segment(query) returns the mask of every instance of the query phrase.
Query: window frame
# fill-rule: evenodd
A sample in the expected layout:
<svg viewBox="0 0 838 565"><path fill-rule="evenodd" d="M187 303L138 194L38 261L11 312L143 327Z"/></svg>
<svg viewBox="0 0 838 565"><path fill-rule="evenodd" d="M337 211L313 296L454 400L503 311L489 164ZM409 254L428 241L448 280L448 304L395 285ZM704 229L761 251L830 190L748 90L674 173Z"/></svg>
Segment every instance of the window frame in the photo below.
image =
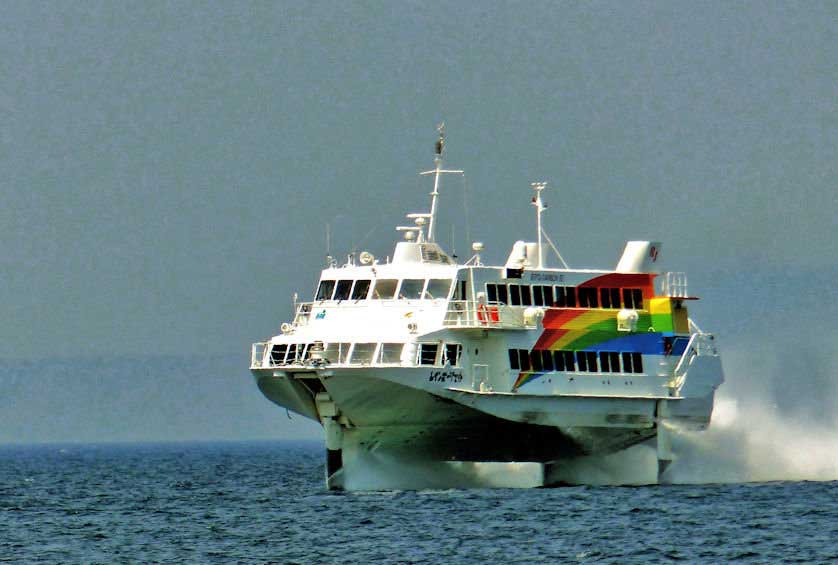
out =
<svg viewBox="0 0 838 565"><path fill-rule="evenodd" d="M322 279L319 284L317 290L315 294L315 302L330 300L334 294L335 289L337 280L333 279ZM321 297L321 292L326 284L331 283L331 289L327 297Z"/></svg>
<svg viewBox="0 0 838 565"><path fill-rule="evenodd" d="M419 300L423 298L428 279L414 279L406 278L400 280L396 294L397 299L402 300ZM407 296L404 295L404 287L406 283L412 285L414 290L417 282L419 283L418 290L415 295Z"/></svg>
<svg viewBox="0 0 838 565"><path fill-rule="evenodd" d="M587 363L587 357L584 351L576 351L576 366L579 372L587 372L588 368Z"/></svg>
<svg viewBox="0 0 838 565"><path fill-rule="evenodd" d="M370 298L374 300L393 300L400 285L400 279L375 279L370 295ZM375 295L378 293L379 284L384 282L394 282L392 294L389 296L384 297Z"/></svg>
<svg viewBox="0 0 838 565"><path fill-rule="evenodd" d="M353 342L351 348L348 358L348 365L371 365L375 363L376 359L376 353L378 349L378 342ZM362 346L360 351L364 353L369 352L368 357L364 360L359 361L357 358L357 354L359 351L359 346ZM364 346L372 346L370 350Z"/></svg>
<svg viewBox="0 0 838 565"><path fill-rule="evenodd" d="M417 344L416 365L421 366L437 366L440 353L439 342L421 342ZM423 355L426 348L433 348L434 354L433 363L424 363L423 360L424 359Z"/></svg>
<svg viewBox="0 0 838 565"><path fill-rule="evenodd" d="M452 284L455 279L433 278L426 279L426 284L422 294L422 299L441 300L447 300L451 294ZM435 281L447 281L447 287L444 294L438 296L434 295L430 292L431 286Z"/></svg>
<svg viewBox="0 0 838 565"><path fill-rule="evenodd" d="M621 309L620 294L620 288L609 288L610 295L611 307L617 309Z"/></svg>
<svg viewBox="0 0 838 565"><path fill-rule="evenodd" d="M498 298L498 304L503 305L509 305L509 298L508 289L506 284L497 284Z"/></svg>
<svg viewBox="0 0 838 565"><path fill-rule="evenodd" d="M461 360L463 348L462 344L458 343L449 343L447 342L443 344L442 353L442 364L444 365L448 364L452 367L460 367ZM449 357L449 350L453 347L455 351L455 358L453 363Z"/></svg>
<svg viewBox="0 0 838 565"><path fill-rule="evenodd" d="M599 351L599 366L601 372L611 372L610 361L610 355L605 351Z"/></svg>
<svg viewBox="0 0 838 565"><path fill-rule="evenodd" d="M339 279L336 284L334 290L333 296L332 300L339 301L346 300L350 299L355 280L350 279ZM345 288L345 296L341 297L338 296L338 291Z"/></svg>
<svg viewBox="0 0 838 565"><path fill-rule="evenodd" d="M404 348L405 343L387 342L382 342L379 347L378 353L376 355L377 362L381 364L401 364L401 358ZM398 351L395 360L392 360L392 356L388 355L389 359L385 359L385 351L391 353L397 349Z"/></svg>
<svg viewBox="0 0 838 565"><path fill-rule="evenodd" d="M642 353L638 352L632 352L632 360L633 368L635 373L643 373L643 364Z"/></svg>
<svg viewBox="0 0 838 565"><path fill-rule="evenodd" d="M521 306L528 307L533 305L532 294L532 289L530 285L520 285L521 299Z"/></svg>
<svg viewBox="0 0 838 565"><path fill-rule="evenodd" d="M544 297L542 287L541 285L533 285L532 290L532 301L534 306L544 306Z"/></svg>
<svg viewBox="0 0 838 565"><path fill-rule="evenodd" d="M590 372L600 372L598 364L598 356L596 351L589 351L585 352L587 356L588 370Z"/></svg>
<svg viewBox="0 0 838 565"><path fill-rule="evenodd" d="M543 372L542 358L540 350L532 350L530 353L530 364L533 371L538 373Z"/></svg>
<svg viewBox="0 0 838 565"><path fill-rule="evenodd" d="M518 349L520 370L523 372L531 372L532 371L528 350L524 349Z"/></svg>
<svg viewBox="0 0 838 565"><path fill-rule="evenodd" d="M510 366L510 370L516 371L520 371L520 365L519 354L517 349L508 349L509 361Z"/></svg>
<svg viewBox="0 0 838 565"><path fill-rule="evenodd" d="M354 281L351 294L350 296L350 300L365 300L369 296L370 290L372 286L372 279L359 279ZM360 287L359 283L366 283L367 285L363 296L357 296L359 285Z"/></svg>
<svg viewBox="0 0 838 565"><path fill-rule="evenodd" d="M608 288L603 287L599 289L600 301L602 308L611 308L611 297L610 292Z"/></svg>
<svg viewBox="0 0 838 565"><path fill-rule="evenodd" d="M555 364L554 366L552 351L545 349L540 351L542 359L542 367L545 372L555 372Z"/></svg>
<svg viewBox="0 0 838 565"><path fill-rule="evenodd" d="M488 303L497 303L498 294L497 291L497 283L486 283L485 287L487 299Z"/></svg>

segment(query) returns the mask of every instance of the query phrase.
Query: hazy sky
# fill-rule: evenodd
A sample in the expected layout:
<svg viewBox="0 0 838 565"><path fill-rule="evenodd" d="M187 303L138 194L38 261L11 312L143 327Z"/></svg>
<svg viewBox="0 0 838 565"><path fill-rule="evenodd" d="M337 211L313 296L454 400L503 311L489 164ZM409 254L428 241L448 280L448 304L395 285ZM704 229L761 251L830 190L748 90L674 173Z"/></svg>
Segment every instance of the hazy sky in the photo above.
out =
<svg viewBox="0 0 838 565"><path fill-rule="evenodd" d="M691 291L705 298L697 307L699 324L718 332L732 350L751 342L775 356L792 339L831 359L836 352L835 307L838 123L838 5L834 2L622 2L404 3L6 2L0 22L0 313L0 358L19 361L73 357L211 353L246 357L250 342L270 336L289 315L292 292L310 296L325 252L325 223L331 224L333 253L365 248L380 256L390 254L403 213L425 209L429 187L416 173L431 166L436 123L447 122L447 164L467 171L468 182L450 179L442 191L461 256L468 236L486 242L485 260L501 262L513 241L533 234L529 182L548 180L546 227L572 266L613 267L625 239L660 238L668 268L689 271ZM802 379L806 371L791 358L789 372ZM449 242L451 229L442 225L439 239Z"/></svg>

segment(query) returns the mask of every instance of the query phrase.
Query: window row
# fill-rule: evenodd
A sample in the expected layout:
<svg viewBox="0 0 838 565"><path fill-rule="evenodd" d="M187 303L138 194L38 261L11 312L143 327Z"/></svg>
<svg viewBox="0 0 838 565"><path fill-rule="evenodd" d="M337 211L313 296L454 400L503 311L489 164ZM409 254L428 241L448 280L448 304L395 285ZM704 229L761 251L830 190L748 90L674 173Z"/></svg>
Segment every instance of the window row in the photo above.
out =
<svg viewBox="0 0 838 565"><path fill-rule="evenodd" d="M379 279L375 280L321 280L315 296L315 301L330 300L339 300L388 299L393 299L397 297L401 299L447 299L452 281L448 279Z"/></svg>
<svg viewBox="0 0 838 565"><path fill-rule="evenodd" d="M515 306L577 307L577 297L579 307L586 308L622 308L643 309L643 294L641 289L631 289L557 286L486 283L486 290L487 300L491 303L496 303Z"/></svg>
<svg viewBox="0 0 838 565"><path fill-rule="evenodd" d="M359 365L382 364L399 364L405 361L418 365L427 365L431 366L442 365L459 366L462 353L462 344L419 343L414 355L408 354L408 359L403 359L404 343L331 343L315 342L313 343L287 344L274 344L270 353L272 365L281 365L304 364L320 362L330 364Z"/></svg>
<svg viewBox="0 0 838 565"><path fill-rule="evenodd" d="M510 369L525 372L543 372L562 371L632 373L643 373L642 355L638 352L621 352L593 351L543 350L509 349L509 355Z"/></svg>

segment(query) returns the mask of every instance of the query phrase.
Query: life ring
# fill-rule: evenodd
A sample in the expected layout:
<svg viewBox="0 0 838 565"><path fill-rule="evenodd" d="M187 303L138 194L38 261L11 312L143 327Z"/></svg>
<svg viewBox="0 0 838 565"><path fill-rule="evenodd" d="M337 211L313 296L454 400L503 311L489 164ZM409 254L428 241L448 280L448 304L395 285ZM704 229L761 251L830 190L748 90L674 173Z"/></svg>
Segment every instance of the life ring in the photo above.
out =
<svg viewBox="0 0 838 565"><path fill-rule="evenodd" d="M497 324L499 321L499 311L497 306L488 306L482 303L478 305L477 312L477 317L478 321L485 325L490 324Z"/></svg>
<svg viewBox="0 0 838 565"><path fill-rule="evenodd" d="M477 317L478 321L484 325L488 323L488 310L486 305L481 303L477 308Z"/></svg>

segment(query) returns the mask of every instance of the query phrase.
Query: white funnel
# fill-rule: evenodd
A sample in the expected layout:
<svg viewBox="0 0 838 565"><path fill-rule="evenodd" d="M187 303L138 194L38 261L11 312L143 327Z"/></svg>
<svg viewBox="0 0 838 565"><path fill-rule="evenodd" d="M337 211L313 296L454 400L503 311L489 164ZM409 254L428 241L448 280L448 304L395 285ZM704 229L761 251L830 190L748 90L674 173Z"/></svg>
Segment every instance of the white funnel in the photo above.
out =
<svg viewBox="0 0 838 565"><path fill-rule="evenodd" d="M661 242L639 241L627 241L621 258L615 270L621 273L656 273L660 272L659 263L661 246Z"/></svg>

